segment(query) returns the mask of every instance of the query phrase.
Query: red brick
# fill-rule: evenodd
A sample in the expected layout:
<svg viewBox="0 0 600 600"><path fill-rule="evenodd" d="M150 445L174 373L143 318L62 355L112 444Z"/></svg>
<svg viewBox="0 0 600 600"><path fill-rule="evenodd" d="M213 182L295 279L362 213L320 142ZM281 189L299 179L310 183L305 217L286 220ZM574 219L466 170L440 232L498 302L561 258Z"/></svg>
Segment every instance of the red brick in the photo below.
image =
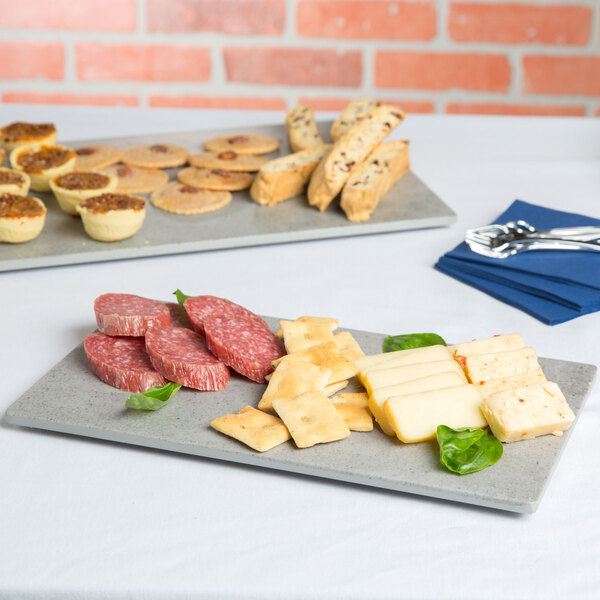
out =
<svg viewBox="0 0 600 600"><path fill-rule="evenodd" d="M78 79L86 81L99 81L103 80L126 81L207 81L211 73L209 49L190 46L158 45L107 44L99 43L79 43L76 47L76 71Z"/></svg>
<svg viewBox="0 0 600 600"><path fill-rule="evenodd" d="M225 47L224 52L225 67L228 81L273 85L298 85L342 87L358 87L361 82L362 65L360 51L337 51L333 49L265 47Z"/></svg>
<svg viewBox="0 0 600 600"><path fill-rule="evenodd" d="M440 90L445 90L453 88L476 91L492 91L503 92L507 90L511 80L511 69L506 56L496 54L462 53L407 52L397 51L380 51L376 54L375 75L376 86L382 88L394 88Z"/></svg>
<svg viewBox="0 0 600 600"><path fill-rule="evenodd" d="M18 79L39 78L55 80L61 80L64 75L64 48L62 44L54 42L48 43L43 43L24 41L13 41L9 42L0 42L0 79Z"/></svg>
<svg viewBox="0 0 600 600"><path fill-rule="evenodd" d="M530 55L523 57L524 78L523 87L524 91L528 93L567 95L577 95L596 96L600 95L600 56L548 56Z"/></svg>
<svg viewBox="0 0 600 600"><path fill-rule="evenodd" d="M592 16L592 9L586 6L501 3L485 4L472 2L468 3L457 2L451 4L448 28L450 37L455 41L468 42L512 43L533 43L571 45L582 45L587 43L590 35Z"/></svg>
<svg viewBox="0 0 600 600"><path fill-rule="evenodd" d="M436 36L437 22L436 10L433 2L425 1L410 2L404 1L395 2L378 0L347 0L327 1L301 0L297 8L297 22L298 32L301 36L352 39L429 40Z"/></svg>
<svg viewBox="0 0 600 600"><path fill-rule="evenodd" d="M135 31L137 18L135 0L103 0L99 2L95 0L27 0L19 2L12 0L0 0L0 27L42 30L43 29L99 31Z"/></svg>
<svg viewBox="0 0 600 600"><path fill-rule="evenodd" d="M598 117L600 117L600 107L598 107L595 112L595 116Z"/></svg>
<svg viewBox="0 0 600 600"><path fill-rule="evenodd" d="M2 93L2 102L7 103L34 104L65 105L113 106L125 106L132 107L140 105L137 97L133 95L110 95L67 93L47 93L21 92L16 91Z"/></svg>
<svg viewBox="0 0 600 600"><path fill-rule="evenodd" d="M343 110L352 99L350 98L326 98L300 97L297 103L309 105L318 111L329 111L338 112ZM411 113L432 113L434 109L433 103L429 101L413 100L381 99L380 97L380 101L397 106L406 112Z"/></svg>
<svg viewBox="0 0 600 600"><path fill-rule="evenodd" d="M247 34L282 35L285 21L285 0L147 0L147 19L149 32L216 32L228 34Z"/></svg>
<svg viewBox="0 0 600 600"><path fill-rule="evenodd" d="M449 103L446 107L445 113L450 114L470 114L493 115L512 115L535 116L585 116L586 112L585 106L581 105L539 105L517 104L491 103Z"/></svg>
<svg viewBox="0 0 600 600"><path fill-rule="evenodd" d="M212 109L266 110L285 110L286 106L285 100L280 97L240 97L236 96L232 97L195 96L176 96L154 95L149 97L149 107L179 108Z"/></svg>

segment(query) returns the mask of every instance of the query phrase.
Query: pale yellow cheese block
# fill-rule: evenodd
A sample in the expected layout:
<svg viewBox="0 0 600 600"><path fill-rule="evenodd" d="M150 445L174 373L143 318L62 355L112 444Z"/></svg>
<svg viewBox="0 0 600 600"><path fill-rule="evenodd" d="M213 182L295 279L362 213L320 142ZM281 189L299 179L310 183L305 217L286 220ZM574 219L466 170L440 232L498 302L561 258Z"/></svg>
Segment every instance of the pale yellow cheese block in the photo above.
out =
<svg viewBox="0 0 600 600"><path fill-rule="evenodd" d="M553 382L546 382L503 391L494 394L484 400L482 411L489 424L494 435L502 442L512 442L527 439L532 439L538 436L561 432L569 428L575 417L558 385Z"/></svg>
<svg viewBox="0 0 600 600"><path fill-rule="evenodd" d="M484 398L501 391L523 386L546 382L546 378L540 366L537 369L509 377L485 381L481 384L478 387Z"/></svg>
<svg viewBox="0 0 600 600"><path fill-rule="evenodd" d="M452 349L454 355L464 356L468 356L493 353L498 352L502 352L524 348L525 344L521 335L517 333L503 335L497 335L489 338L460 343L453 346Z"/></svg>
<svg viewBox="0 0 600 600"><path fill-rule="evenodd" d="M536 370L540 367L535 350L529 346L521 349L495 353L467 356L463 365L468 378L473 383L481 384L483 382L510 377L523 373Z"/></svg>
<svg viewBox="0 0 600 600"><path fill-rule="evenodd" d="M406 443L420 442L435 438L438 425L444 425L454 428L466 427L485 428L487 423L481 411L482 397L477 387L471 384L412 394L390 397L384 404L384 412L391 426L399 439Z"/></svg>

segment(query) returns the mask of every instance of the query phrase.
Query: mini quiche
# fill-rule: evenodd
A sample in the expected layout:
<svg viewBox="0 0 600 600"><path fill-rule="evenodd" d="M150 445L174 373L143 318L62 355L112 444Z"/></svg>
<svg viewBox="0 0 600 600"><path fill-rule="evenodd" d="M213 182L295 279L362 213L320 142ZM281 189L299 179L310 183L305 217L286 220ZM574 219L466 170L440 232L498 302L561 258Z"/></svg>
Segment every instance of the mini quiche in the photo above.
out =
<svg viewBox="0 0 600 600"><path fill-rule="evenodd" d="M38 236L44 227L47 210L43 202L36 198L28 197L15 194L5 193L0 194L0 242L13 243L20 243L29 241Z"/></svg>
<svg viewBox="0 0 600 600"><path fill-rule="evenodd" d="M104 242L117 241L133 236L142 226L146 211L146 203L145 199L130 195L110 193L106 193L89 198L77 205L77 210L81 216L86 233L93 239Z"/></svg>
<svg viewBox="0 0 600 600"><path fill-rule="evenodd" d="M43 145L34 147L26 146L17 148L10 153L10 161L13 168L28 174L31 180L31 189L35 191L50 191L50 180L59 175L72 171L75 165L76 155L73 150L59 145Z"/></svg>
<svg viewBox="0 0 600 600"><path fill-rule="evenodd" d="M0 144L10 153L16 148L23 146L39 146L43 144L50 145L55 143L56 139L56 129L54 125L50 123L37 124L22 122L15 122L0 129Z"/></svg>
<svg viewBox="0 0 600 600"><path fill-rule="evenodd" d="M26 197L30 187L30 179L27 174L16 170L0 167L0 194L13 194Z"/></svg>
<svg viewBox="0 0 600 600"><path fill-rule="evenodd" d="M71 215L78 216L77 205L88 198L115 191L117 184L117 176L94 172L70 172L53 178L50 182L50 187L54 193L61 209Z"/></svg>

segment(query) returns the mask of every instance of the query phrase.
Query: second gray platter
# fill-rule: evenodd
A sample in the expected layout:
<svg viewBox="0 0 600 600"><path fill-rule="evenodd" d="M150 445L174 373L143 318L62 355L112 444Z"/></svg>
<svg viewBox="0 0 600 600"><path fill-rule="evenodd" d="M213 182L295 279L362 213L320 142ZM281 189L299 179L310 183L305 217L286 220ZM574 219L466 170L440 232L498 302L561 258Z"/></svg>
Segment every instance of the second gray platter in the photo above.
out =
<svg viewBox="0 0 600 600"><path fill-rule="evenodd" d="M347 220L336 200L322 213L308 205L305 195L293 198L272 207L258 206L246 191L233 193L233 201L222 210L204 215L190 216L175 215L157 209L148 203L146 219L142 229L132 237L118 242L104 243L93 240L85 234L80 219L71 217L62 211L51 193L32 193L44 201L48 209L46 224L41 234L30 242L22 244L0 244L0 272L40 267L75 264L259 245L360 235L442 226L455 222L456 214L441 200L410 170L386 195L368 222L354 223ZM270 158L290 153L285 127L281 125L225 129L88 140L64 143L75 148L101 142L123 148L140 144L171 143L185 147L192 153L202 152L202 141L214 136L247 133L270 135L280 140L282 146ZM329 122L321 122L319 127L324 139L328 139ZM168 169L171 179L176 178L177 169Z"/></svg>
<svg viewBox="0 0 600 600"><path fill-rule="evenodd" d="M491 468L464 476L455 475L440 466L436 441L405 445L375 428L372 432L354 433L344 440L300 450L289 441L265 453L257 453L241 443L210 428L209 421L226 413L234 413L247 404L256 406L266 386L234 375L226 389L220 392L200 392L182 389L169 404L156 412L139 412L124 408L127 394L105 384L92 373L82 343L47 373L7 410L5 420L11 424L137 445L336 480L516 512L535 512L574 426L561 437L549 436L505 445L503 458ZM578 419L596 373L596 366L541 358L540 362L548 379L558 383ZM351 331L366 354L381 352L384 335L358 331ZM278 328L278 319L266 318L272 328Z"/></svg>

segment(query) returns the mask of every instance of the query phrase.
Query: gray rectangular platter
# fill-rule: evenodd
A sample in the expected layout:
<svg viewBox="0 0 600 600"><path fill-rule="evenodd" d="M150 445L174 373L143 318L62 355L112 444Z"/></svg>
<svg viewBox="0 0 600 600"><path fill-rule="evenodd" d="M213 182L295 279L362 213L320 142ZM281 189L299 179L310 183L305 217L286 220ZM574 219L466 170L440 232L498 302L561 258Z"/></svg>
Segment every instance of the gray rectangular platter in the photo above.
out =
<svg viewBox="0 0 600 600"><path fill-rule="evenodd" d="M11 424L107 440L296 473L509 511L526 513L535 511L563 449L573 431L573 425L561 438L550 435L532 440L504 445L504 457L493 467L465 476L456 475L440 467L436 441L405 445L375 428L373 432L354 433L344 440L300 450L290 441L264 453L255 452L241 443L210 428L210 420L228 413L234 413L247 404L256 406L266 386L234 375L224 392L204 392L182 389L170 403L157 412L139 412L124 408L128 393L109 387L92 374L82 343L47 373L6 411L6 421ZM539 359L547 378L559 384L578 419L597 370L593 365L549 359ZM380 352L385 336L361 331L351 331L365 352L371 354ZM272 328L277 327L277 319L266 318ZM349 387L344 391L357 391Z"/></svg>
<svg viewBox="0 0 600 600"><path fill-rule="evenodd" d="M354 223L347 220L338 203L334 201L324 213L308 206L305 195L290 199L273 207L258 206L246 191L234 192L232 202L222 210L204 215L182 216L161 211L148 203L146 219L142 229L132 237L118 242L106 243L93 240L86 235L79 219L71 217L61 211L51 193L32 193L44 201L48 209L46 225L39 237L25 244L0 244L0 272L32 268L85 263L289 242L341 237L442 226L455 222L456 214L445 204L410 170L388 193L368 222ZM221 134L254 133L273 136L281 141L281 149L267 156L273 158L290 153L284 125L225 129L88 140L64 143L75 148L101 142L123 148L140 144L171 143L185 147L193 154L202 151L202 140ZM329 122L322 122L318 125L324 139L328 139ZM177 169L168 169L171 179L176 178Z"/></svg>

